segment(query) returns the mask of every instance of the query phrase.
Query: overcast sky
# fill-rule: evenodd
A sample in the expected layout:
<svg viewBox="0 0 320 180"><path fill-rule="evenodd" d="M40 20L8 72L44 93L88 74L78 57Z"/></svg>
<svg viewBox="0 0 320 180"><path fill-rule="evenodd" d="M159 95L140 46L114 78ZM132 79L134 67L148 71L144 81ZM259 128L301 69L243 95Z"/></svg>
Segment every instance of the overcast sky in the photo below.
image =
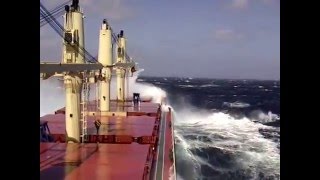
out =
<svg viewBox="0 0 320 180"><path fill-rule="evenodd" d="M119 31L123 29L127 40L127 52L135 61L139 63L139 67L144 69L143 76L169 76L244 79L280 79L280 0L151 0L79 0L85 12L85 48L95 57L98 52L98 43L99 29L103 19L108 19L113 29ZM61 58L61 38L47 25L40 29L41 61L54 61L59 62ZM67 0L40 0L50 10ZM62 23L62 16L57 19Z"/></svg>

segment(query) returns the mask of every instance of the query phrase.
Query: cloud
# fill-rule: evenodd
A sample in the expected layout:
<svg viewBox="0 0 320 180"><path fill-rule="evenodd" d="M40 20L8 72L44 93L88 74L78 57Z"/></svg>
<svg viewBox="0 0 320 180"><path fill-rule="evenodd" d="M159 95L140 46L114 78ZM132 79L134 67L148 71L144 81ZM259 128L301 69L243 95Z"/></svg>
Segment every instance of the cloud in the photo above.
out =
<svg viewBox="0 0 320 180"><path fill-rule="evenodd" d="M263 3L265 5L272 5L277 4L281 1L279 0L232 0L230 6L231 8L236 9L244 9L248 8L250 4L254 2Z"/></svg>
<svg viewBox="0 0 320 180"><path fill-rule="evenodd" d="M136 15L136 12L132 6L128 5L129 3L124 0L107 0L109 1L103 0L98 1L96 0L83 0L82 2L81 0L82 6L85 10L86 14L90 15L91 16L97 15L102 17L107 18L113 21L122 21L130 19Z"/></svg>
<svg viewBox="0 0 320 180"><path fill-rule="evenodd" d="M80 0L80 6L84 11L85 15L88 16L98 18L107 18L113 21L121 21L130 19L136 15L137 11L135 11L134 7L130 5L128 0ZM42 3L49 11L62 4L68 1L64 0L61 0L49 1L41 0Z"/></svg>
<svg viewBox="0 0 320 180"><path fill-rule="evenodd" d="M265 3L268 4L269 3L273 3L280 2L280 0L261 0Z"/></svg>
<svg viewBox="0 0 320 180"><path fill-rule="evenodd" d="M232 0L231 7L235 8L236 9L243 9L248 7L249 1L250 0Z"/></svg>
<svg viewBox="0 0 320 180"><path fill-rule="evenodd" d="M228 41L240 40L241 39L244 37L243 35L234 31L230 29L218 29L214 31L214 36L215 40Z"/></svg>

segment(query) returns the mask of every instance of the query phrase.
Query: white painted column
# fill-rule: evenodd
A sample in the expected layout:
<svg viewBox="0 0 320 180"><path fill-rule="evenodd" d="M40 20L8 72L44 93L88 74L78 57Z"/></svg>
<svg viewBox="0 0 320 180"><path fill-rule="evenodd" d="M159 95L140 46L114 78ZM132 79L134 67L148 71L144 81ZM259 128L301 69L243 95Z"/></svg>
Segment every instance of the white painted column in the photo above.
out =
<svg viewBox="0 0 320 180"><path fill-rule="evenodd" d="M112 38L111 34L111 30L106 20L104 20L100 31L99 44L99 49L98 60L102 65L107 66L112 65L112 43L111 38ZM111 69L109 68L103 68L102 71L102 78L100 81L100 109L102 112L105 111L110 111L110 93L111 73Z"/></svg>

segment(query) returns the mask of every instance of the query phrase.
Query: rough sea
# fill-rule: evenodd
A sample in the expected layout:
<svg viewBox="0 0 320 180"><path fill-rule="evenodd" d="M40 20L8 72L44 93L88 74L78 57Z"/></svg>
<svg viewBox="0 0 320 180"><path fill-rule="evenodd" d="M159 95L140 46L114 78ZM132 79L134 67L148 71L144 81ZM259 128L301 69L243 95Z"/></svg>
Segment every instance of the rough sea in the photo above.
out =
<svg viewBox="0 0 320 180"><path fill-rule="evenodd" d="M129 93L138 92L145 96L152 96L156 102L160 102L162 98L166 98L168 106L172 107L174 116L175 139L176 143L175 147L177 178L179 180L265 180L280 179L280 81L238 80L229 80L186 78L152 77L139 77L135 76L130 78L129 83L130 88ZM56 79L45 80L47 81L40 80L40 96L41 101L40 116L53 111L64 106L64 93L63 82ZM111 97L115 98L115 79L113 79L111 85ZM90 99L95 99L94 84L91 88Z"/></svg>
<svg viewBox="0 0 320 180"><path fill-rule="evenodd" d="M191 179L215 180L280 179L280 81L240 80L222 80L210 79L188 78L139 77L136 81L147 86L151 84L156 87L161 89L158 93L164 93L170 106L174 109L174 123L176 143L176 150L175 154L177 163L176 167L178 179L193 180ZM149 94L155 94L158 92L154 88Z"/></svg>

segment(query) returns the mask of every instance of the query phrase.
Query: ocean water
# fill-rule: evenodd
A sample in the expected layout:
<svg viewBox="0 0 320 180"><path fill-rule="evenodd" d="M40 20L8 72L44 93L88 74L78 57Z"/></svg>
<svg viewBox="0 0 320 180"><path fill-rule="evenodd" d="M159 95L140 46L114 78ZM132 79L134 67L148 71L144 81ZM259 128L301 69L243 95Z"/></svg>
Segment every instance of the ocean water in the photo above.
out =
<svg viewBox="0 0 320 180"><path fill-rule="evenodd" d="M129 81L129 93L138 92L145 96L152 96L155 102L159 102L165 97L167 101L167 105L172 107L174 115L175 138L176 144L175 149L176 161L177 179L182 180L233 180L280 179L280 81L236 80L225 80L190 78L146 77L132 76ZM58 79L51 78L50 80L40 81L40 116L50 113L59 108L64 106L64 93L63 82ZM116 82L114 78L111 83L111 97L115 98L115 90ZM95 99L95 86L91 85L90 99Z"/></svg>
<svg viewBox="0 0 320 180"><path fill-rule="evenodd" d="M244 179L280 179L280 81L238 80L222 80L190 78L176 78L140 77L135 80L142 86L149 87L149 94L160 94L167 97L168 104L174 109L174 120L176 147L177 175L178 179L192 179L229 180L233 179L237 180ZM238 102L236 106L232 106L234 102ZM148 87L143 90L148 92ZM155 87L160 89L155 91Z"/></svg>

